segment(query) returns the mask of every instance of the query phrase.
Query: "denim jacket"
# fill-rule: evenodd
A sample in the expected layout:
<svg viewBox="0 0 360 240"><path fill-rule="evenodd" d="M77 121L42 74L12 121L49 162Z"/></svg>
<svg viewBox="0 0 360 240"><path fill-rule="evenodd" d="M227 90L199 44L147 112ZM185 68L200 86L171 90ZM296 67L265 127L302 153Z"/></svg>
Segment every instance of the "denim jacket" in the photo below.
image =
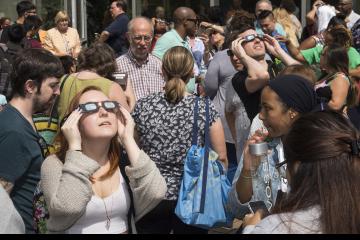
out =
<svg viewBox="0 0 360 240"><path fill-rule="evenodd" d="M264 162L261 163L255 173L252 179L253 194L251 200L245 203L240 203L236 189L236 184L241 172L243 165L243 155L242 155L237 169L233 180L232 187L230 191L227 205L228 211L235 217L241 219L249 212L248 206L249 202L258 201L264 201L269 209L271 205L268 202L268 198L266 195L265 189L267 185L265 182L264 178L267 174L266 175L267 171L265 171L263 166ZM281 179L286 177L286 170L285 166L280 167L278 171L275 167L276 163L284 161L283 145L280 138L275 138L268 144L275 146L278 153L278 161L276 161L276 157L274 157L275 150L270 148L272 152L268 154L269 170L270 177L271 197L272 205L274 205L277 197L278 190L287 191L286 187L287 185L286 179ZM283 180L284 184L280 184Z"/></svg>

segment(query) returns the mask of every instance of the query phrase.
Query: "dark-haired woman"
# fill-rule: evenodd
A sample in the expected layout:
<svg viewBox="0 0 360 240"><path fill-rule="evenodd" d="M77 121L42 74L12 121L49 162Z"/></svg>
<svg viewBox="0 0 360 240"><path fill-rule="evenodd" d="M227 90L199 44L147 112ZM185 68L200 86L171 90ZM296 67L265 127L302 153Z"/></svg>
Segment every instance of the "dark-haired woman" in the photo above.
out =
<svg viewBox="0 0 360 240"><path fill-rule="evenodd" d="M357 96L356 86L349 77L349 60L346 48L337 44L332 44L325 47L323 51L320 60L320 65L323 71L327 73L326 77L319 82L315 87L317 94L322 100L322 104L327 105L321 107L325 108L329 108L336 111L341 111L346 105L351 107L355 104Z"/></svg>
<svg viewBox="0 0 360 240"><path fill-rule="evenodd" d="M319 33L315 35L311 36L303 41L302 42L299 47L299 50L304 50L312 48L318 46L324 46L325 44L325 36L329 30L330 31L333 28L337 26L342 26L346 27L346 25L345 18L347 17L341 14L337 14L339 15L332 17L328 25L326 30Z"/></svg>
<svg viewBox="0 0 360 240"><path fill-rule="evenodd" d="M164 54L162 67L166 83L165 88L165 93L161 92L150 95L139 100L136 104L133 114L140 145L143 149L156 164L166 181L168 189L164 200L153 210L141 219L136 226L139 233L162 233L167 234L173 231L173 233L205 233L208 231L183 224L174 212L176 205L183 173L184 163L187 152L190 148L193 131L195 102L197 97L186 92L186 84L192 75L194 63L193 57L189 51L183 47L173 47ZM227 167L227 160L224 133L219 115L212 103L209 104L210 120L210 138L212 146L219 156L219 160ZM204 140L205 112L205 98L200 97L198 102L199 106L199 117L198 121L199 131L199 135L198 143L202 144Z"/></svg>
<svg viewBox="0 0 360 240"><path fill-rule="evenodd" d="M232 188L229 194L229 208L235 217L242 219L249 210L248 206L250 202L263 201L270 211L282 193L287 193L286 164L280 167L279 164L285 161L283 150L283 140L295 120L300 116L313 110L317 106L316 94L310 81L298 75L283 75L270 82L262 91L261 96L261 111L253 120L250 131L250 137L244 147L244 150L234 177ZM266 157L261 157L250 154L249 145L266 141L270 151Z"/></svg>
<svg viewBox="0 0 360 240"><path fill-rule="evenodd" d="M260 218L259 212L254 216L250 215L245 218L245 226L244 233L290 233L295 234L314 233L337 234L360 234L360 191L359 187L360 181L360 148L359 144L360 136L356 129L351 126L348 120L338 113L325 111L307 114L296 121L287 135L284 142L284 150L286 158L288 179L290 187L289 193L274 208L272 214L259 222Z"/></svg>

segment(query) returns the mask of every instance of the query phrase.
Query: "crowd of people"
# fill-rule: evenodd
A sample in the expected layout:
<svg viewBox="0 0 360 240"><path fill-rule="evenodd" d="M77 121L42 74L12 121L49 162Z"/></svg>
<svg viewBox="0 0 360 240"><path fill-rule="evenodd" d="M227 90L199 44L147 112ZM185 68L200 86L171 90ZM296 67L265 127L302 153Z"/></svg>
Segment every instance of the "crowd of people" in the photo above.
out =
<svg viewBox="0 0 360 240"><path fill-rule="evenodd" d="M206 234L210 230L182 222L175 212L187 154L192 144L193 126L198 125L198 144L204 145L205 125L209 123L211 148L217 153L217 159L225 168L228 181L232 183L224 208L230 220L239 219L243 221L238 233L360 233L360 68L359 37L360 15L353 12L353 0L315 1L303 27L297 17L297 8L293 0L283 0L277 8L268 0L258 0L254 5L253 14L242 9L241 1L235 0L226 14L217 6L211 8L207 17L187 7L177 7L170 22L163 7L158 5L154 18L140 16L129 19L127 0L112 0L108 10L113 20L90 46L82 46L77 30L71 27L69 15L63 10L56 14L53 29L42 30L42 21L31 1L24 0L17 4L18 19L12 24L9 18L0 19L0 190L1 208L0 233L34 233L171 234ZM253 152L254 145L267 147L261 155ZM194 111L198 110L198 122L194 123ZM253 204L260 204L263 208L253 209Z"/></svg>

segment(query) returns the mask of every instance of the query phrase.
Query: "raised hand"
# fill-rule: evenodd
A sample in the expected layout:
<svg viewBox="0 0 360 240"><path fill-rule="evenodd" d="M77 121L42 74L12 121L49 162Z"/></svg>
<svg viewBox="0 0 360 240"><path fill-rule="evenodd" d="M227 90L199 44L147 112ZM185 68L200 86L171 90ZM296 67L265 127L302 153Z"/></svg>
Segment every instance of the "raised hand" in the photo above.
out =
<svg viewBox="0 0 360 240"><path fill-rule="evenodd" d="M264 142L266 138L268 135L268 133L266 129L259 129L261 130L257 130L249 139L246 143L245 145L244 152L243 165L243 169L246 171L256 171L261 161L261 157L250 154L249 147L250 144L259 143Z"/></svg>
<svg viewBox="0 0 360 240"><path fill-rule="evenodd" d="M80 119L82 115L82 113L80 109L75 109L69 116L66 120L61 128L61 130L65 137L67 141L69 146L69 150L81 150L81 136L78 125Z"/></svg>
<svg viewBox="0 0 360 240"><path fill-rule="evenodd" d="M314 8L312 9L316 9L325 4L322 0L319 0L315 1L312 7Z"/></svg>
<svg viewBox="0 0 360 240"><path fill-rule="evenodd" d="M245 227L249 225L256 225L261 221L262 217L262 215L260 211L258 211L254 214L246 214L243 220L243 226Z"/></svg>
<svg viewBox="0 0 360 240"><path fill-rule="evenodd" d="M236 56L237 57L240 59L242 59L247 56L248 56L245 51L243 47L242 48L242 43L246 40L242 38L239 38L237 39L232 42L231 49Z"/></svg>
<svg viewBox="0 0 360 240"><path fill-rule="evenodd" d="M269 53L276 57L279 55L279 51L281 50L281 47L277 39L267 34L265 34L264 37L264 43L266 48ZM283 36L278 36L281 37Z"/></svg>
<svg viewBox="0 0 360 240"><path fill-rule="evenodd" d="M212 24L208 22L204 22L206 21L200 23L200 27L209 28L211 28L213 24Z"/></svg>
<svg viewBox="0 0 360 240"><path fill-rule="evenodd" d="M134 137L134 131L135 123L129 112L124 108L122 107L120 107L120 111L118 114L118 128L119 142L123 144L126 143L127 140L135 138Z"/></svg>
<svg viewBox="0 0 360 240"><path fill-rule="evenodd" d="M209 36L205 33L203 33L199 36L198 37L201 41L202 39L203 45L204 43L205 48L209 50L210 46L210 41Z"/></svg>

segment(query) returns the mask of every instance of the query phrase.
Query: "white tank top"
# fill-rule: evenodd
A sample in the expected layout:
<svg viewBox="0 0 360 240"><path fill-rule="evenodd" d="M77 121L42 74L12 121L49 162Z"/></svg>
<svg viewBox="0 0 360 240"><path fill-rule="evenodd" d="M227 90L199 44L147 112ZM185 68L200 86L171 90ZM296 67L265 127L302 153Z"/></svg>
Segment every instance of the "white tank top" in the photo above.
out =
<svg viewBox="0 0 360 240"><path fill-rule="evenodd" d="M127 223L127 216L130 206L130 199L128 189L125 181L122 176L120 171L120 181L119 188L111 195L103 199L95 195L93 195L91 199L87 205L85 213L81 217L73 226L66 231L66 233L71 234L119 234L124 232L128 230ZM105 201L107 212L110 218L110 226L108 230L106 228L107 217L104 202Z"/></svg>

